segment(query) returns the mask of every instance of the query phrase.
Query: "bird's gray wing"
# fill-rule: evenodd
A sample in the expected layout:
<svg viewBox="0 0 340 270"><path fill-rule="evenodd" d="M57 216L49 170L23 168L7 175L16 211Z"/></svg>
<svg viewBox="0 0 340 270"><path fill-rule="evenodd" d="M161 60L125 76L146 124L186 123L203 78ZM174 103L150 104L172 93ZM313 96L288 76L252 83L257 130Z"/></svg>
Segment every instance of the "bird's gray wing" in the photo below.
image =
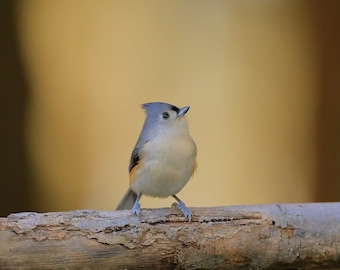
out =
<svg viewBox="0 0 340 270"><path fill-rule="evenodd" d="M139 163L140 159L140 152L142 148L148 141L146 138L146 130L143 129L133 150L130 159L130 161L128 169L129 169L129 172Z"/></svg>

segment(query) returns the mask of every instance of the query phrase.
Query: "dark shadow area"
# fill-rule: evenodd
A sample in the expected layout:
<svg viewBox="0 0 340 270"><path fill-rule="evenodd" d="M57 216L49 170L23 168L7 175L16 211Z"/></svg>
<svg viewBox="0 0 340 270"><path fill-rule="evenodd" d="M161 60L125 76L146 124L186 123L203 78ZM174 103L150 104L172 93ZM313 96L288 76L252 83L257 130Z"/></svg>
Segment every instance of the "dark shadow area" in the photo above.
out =
<svg viewBox="0 0 340 270"><path fill-rule="evenodd" d="M318 40L320 61L319 68L321 81L319 96L319 105L317 129L318 180L316 194L316 201L340 201L340 15L340 1L313 1L309 2L317 40Z"/></svg>
<svg viewBox="0 0 340 270"><path fill-rule="evenodd" d="M29 194L29 174L25 141L24 119L28 97L28 87L25 78L20 58L19 48L17 39L14 14L16 1L6 0L0 2L0 45L0 72L1 76L0 97L0 216L5 216L13 212L26 211L31 208Z"/></svg>

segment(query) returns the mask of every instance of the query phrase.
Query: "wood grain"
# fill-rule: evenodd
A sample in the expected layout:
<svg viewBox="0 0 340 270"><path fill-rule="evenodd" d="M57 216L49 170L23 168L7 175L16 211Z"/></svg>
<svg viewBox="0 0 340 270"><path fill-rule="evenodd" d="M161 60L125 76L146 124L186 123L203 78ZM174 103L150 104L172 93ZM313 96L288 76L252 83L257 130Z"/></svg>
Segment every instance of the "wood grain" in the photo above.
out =
<svg viewBox="0 0 340 270"><path fill-rule="evenodd" d="M194 215L190 223L174 208L152 209L142 209L141 217L132 216L128 210L111 212L83 210L49 213L35 213L31 212L12 214L6 218L0 218L0 269L294 269L298 268L319 269L340 267L340 203L314 203L310 204L286 204L220 207L206 208L191 208Z"/></svg>

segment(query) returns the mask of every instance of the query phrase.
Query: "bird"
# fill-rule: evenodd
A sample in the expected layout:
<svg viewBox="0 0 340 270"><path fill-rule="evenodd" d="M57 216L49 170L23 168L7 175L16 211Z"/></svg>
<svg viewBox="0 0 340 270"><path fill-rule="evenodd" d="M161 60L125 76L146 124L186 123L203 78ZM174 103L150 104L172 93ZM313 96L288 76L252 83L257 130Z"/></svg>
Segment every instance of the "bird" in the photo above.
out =
<svg viewBox="0 0 340 270"><path fill-rule="evenodd" d="M189 132L188 123L185 116L191 106L186 106L179 108L173 105L162 102L151 102L140 105L145 112L146 116L141 132L132 152L128 168L129 172L129 188L115 210L132 209L132 214L140 216L141 211L139 201L142 195L154 197L165 198L171 196L177 201L172 205L180 210L190 223L192 217L192 213L188 207L180 200L176 194L184 187L193 175L197 166L196 160L197 152L197 147Z"/></svg>

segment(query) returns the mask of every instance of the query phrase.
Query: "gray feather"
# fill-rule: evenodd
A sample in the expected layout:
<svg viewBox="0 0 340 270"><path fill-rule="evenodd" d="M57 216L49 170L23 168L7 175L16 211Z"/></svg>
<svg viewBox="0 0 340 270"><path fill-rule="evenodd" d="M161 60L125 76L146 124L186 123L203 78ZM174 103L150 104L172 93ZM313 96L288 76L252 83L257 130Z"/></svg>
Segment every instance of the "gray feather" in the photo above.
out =
<svg viewBox="0 0 340 270"><path fill-rule="evenodd" d="M137 198L137 195L129 188L120 202L117 207L116 210L132 209L133 206Z"/></svg>

